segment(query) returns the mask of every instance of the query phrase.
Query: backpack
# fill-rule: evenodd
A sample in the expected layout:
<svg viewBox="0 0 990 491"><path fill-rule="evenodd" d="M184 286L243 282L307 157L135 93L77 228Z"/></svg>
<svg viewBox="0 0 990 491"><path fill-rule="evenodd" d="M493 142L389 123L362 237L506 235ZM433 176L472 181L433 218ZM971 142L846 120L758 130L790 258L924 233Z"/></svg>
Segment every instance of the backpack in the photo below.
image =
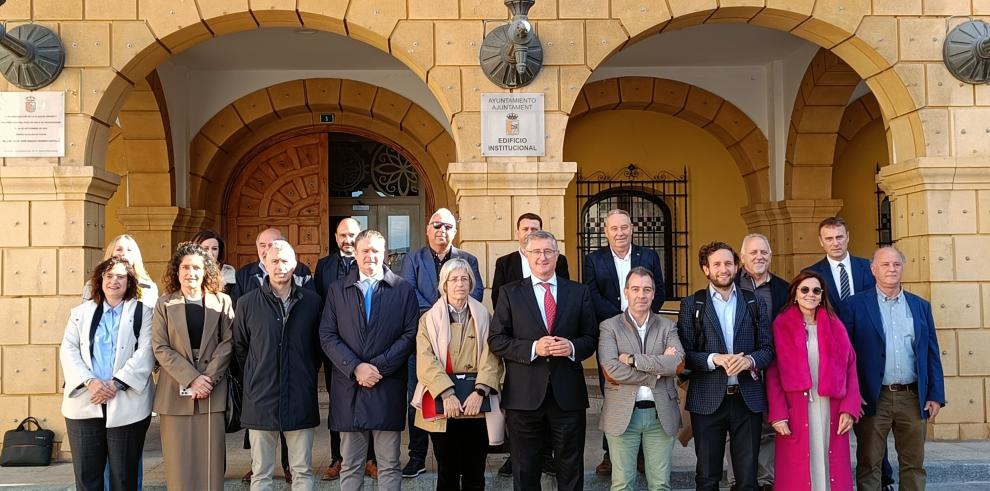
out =
<svg viewBox="0 0 990 491"><path fill-rule="evenodd" d="M709 295L709 289L703 289L695 292L694 297L694 309L693 313L694 333L694 344L695 350L699 350L706 344L707 340L704 330L703 321ZM754 322L755 330L755 345L759 346L760 325L762 320L759 314L757 299L754 292L740 288L736 290L741 293L747 309Z"/></svg>

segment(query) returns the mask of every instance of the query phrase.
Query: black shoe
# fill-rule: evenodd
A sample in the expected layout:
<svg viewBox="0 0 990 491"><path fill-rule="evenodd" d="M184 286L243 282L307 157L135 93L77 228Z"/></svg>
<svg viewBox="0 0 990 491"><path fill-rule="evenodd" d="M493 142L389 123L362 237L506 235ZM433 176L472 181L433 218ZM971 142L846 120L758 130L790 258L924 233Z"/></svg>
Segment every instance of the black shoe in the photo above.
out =
<svg viewBox="0 0 990 491"><path fill-rule="evenodd" d="M887 484L882 486L882 491L895 491L895 487L894 484Z"/></svg>
<svg viewBox="0 0 990 491"><path fill-rule="evenodd" d="M424 462L416 459L411 459L407 464L402 470L402 478L413 478L423 474L426 470Z"/></svg>
<svg viewBox="0 0 990 491"><path fill-rule="evenodd" d="M505 477L512 477L512 465L511 456L505 460L503 465L497 471L498 475Z"/></svg>

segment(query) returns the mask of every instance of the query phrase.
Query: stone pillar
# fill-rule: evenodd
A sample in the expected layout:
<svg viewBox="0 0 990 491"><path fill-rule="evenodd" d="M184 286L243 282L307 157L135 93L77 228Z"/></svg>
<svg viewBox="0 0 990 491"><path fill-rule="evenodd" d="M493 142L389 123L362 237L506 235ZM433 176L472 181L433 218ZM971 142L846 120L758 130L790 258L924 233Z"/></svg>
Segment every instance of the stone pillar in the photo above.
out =
<svg viewBox="0 0 990 491"><path fill-rule="evenodd" d="M4 320L0 335L0 431L8 430L29 414L56 433L56 457L67 448L64 420L60 411L63 380L58 359L58 349L70 309L80 304L82 288L92 267L101 259L104 242L104 209L107 201L117 188L119 177L103 169L87 166L0 166L0 279L0 312Z"/></svg>
<svg viewBox="0 0 990 491"><path fill-rule="evenodd" d="M948 403L930 428L931 435L936 439L987 439L990 435L985 408L990 405L990 394L986 387L990 379L990 258L987 252L990 247L990 160L986 157L961 158L951 157L929 157L910 160L881 169L881 186L891 199L894 239L906 257L904 280L907 289L931 301L940 346Z"/></svg>
<svg viewBox="0 0 990 491"><path fill-rule="evenodd" d="M116 217L125 228L127 233L133 236L141 249L146 268L153 279L158 283L177 243L189 240L210 221L206 210L194 210L171 206L159 207L128 207L120 209Z"/></svg>
<svg viewBox="0 0 990 491"><path fill-rule="evenodd" d="M544 228L558 237L560 250L564 250L564 197L567 186L576 175L577 165L573 162L531 162L498 161L494 162L455 162L448 165L447 182L455 194L457 213L460 218L460 247L477 256L487 290L489 291L494 272L495 262L498 257L518 249L518 244L515 240L515 219L525 212L537 213L543 218ZM489 293L486 290L486 303L490 306Z"/></svg>
<svg viewBox="0 0 990 491"><path fill-rule="evenodd" d="M842 206L842 200L826 199L817 200L786 200L774 202L758 203L744 207L740 212L750 231L764 234L770 239L773 255L771 267L773 272L787 281L794 277L800 270L818 260L824 255L818 240L818 224L825 218L835 215Z"/></svg>

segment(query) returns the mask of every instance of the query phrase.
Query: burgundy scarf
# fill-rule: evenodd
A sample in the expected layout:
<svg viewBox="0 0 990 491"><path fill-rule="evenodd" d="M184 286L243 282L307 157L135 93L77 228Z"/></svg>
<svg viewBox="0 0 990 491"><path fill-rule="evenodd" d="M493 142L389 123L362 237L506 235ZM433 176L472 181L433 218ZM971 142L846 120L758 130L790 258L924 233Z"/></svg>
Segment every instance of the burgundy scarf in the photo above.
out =
<svg viewBox="0 0 990 491"><path fill-rule="evenodd" d="M782 386L785 391L805 391L812 387L808 361L807 336L802 313L796 305L789 305L777 316L773 324L773 332L776 355L775 363L778 367ZM819 308L816 313L819 360L818 394L824 397L843 398L846 394L846 368L852 349L844 326L838 318L828 315L824 308Z"/></svg>

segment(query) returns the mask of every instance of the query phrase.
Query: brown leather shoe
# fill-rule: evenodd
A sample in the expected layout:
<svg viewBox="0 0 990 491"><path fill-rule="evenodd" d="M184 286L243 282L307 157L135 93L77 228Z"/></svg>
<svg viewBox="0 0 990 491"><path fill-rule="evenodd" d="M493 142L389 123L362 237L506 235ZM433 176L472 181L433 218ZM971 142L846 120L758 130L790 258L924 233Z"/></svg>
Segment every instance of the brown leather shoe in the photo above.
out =
<svg viewBox="0 0 990 491"><path fill-rule="evenodd" d="M339 479L342 466L342 462L339 460L334 460L331 464L327 469L323 475L322 480L326 481L330 481Z"/></svg>
<svg viewBox="0 0 990 491"><path fill-rule="evenodd" d="M366 464L366 475L370 477L374 480L378 480L378 470L376 462L372 460L368 460Z"/></svg>
<svg viewBox="0 0 990 491"><path fill-rule="evenodd" d="M292 482L292 477L291 473L290 468L286 467L283 468L285 482L288 484Z"/></svg>
<svg viewBox="0 0 990 491"><path fill-rule="evenodd" d="M610 461L609 455L606 453L603 458L602 462L596 467L596 474L603 476L610 476L612 472L612 465Z"/></svg>
<svg viewBox="0 0 990 491"><path fill-rule="evenodd" d="M252 478L253 472L254 471L250 470L242 477L241 481L245 483L250 483Z"/></svg>

